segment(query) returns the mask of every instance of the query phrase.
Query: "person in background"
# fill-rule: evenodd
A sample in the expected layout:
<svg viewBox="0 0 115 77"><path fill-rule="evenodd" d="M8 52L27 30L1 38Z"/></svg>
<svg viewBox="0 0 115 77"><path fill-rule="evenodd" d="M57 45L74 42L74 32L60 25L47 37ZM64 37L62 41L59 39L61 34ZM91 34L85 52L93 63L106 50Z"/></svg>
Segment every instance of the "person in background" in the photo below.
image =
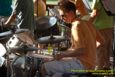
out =
<svg viewBox="0 0 115 77"><path fill-rule="evenodd" d="M26 28L32 31L33 31L34 27L34 8L33 1L31 0L16 0L14 8L11 15L10 16L8 20L4 23L4 27L8 27L11 23L12 21L13 23L14 19L17 19L18 23L17 21L17 27L20 28Z"/></svg>
<svg viewBox="0 0 115 77"><path fill-rule="evenodd" d="M13 7L13 10L10 16L6 22L5 22L3 26L5 27L9 27L12 25L10 25L14 20L15 22L15 18L17 20L17 24L14 26L12 27L16 27L16 31L18 28L18 30L22 29L26 29L26 31L20 33L16 33L16 36L19 38L16 38L22 40L18 42L24 43L23 44L29 46L27 45L32 46L34 46L35 42L34 38L34 34L33 34L35 26L34 19L34 5L33 0L16 0ZM19 74L17 73L15 73L17 71L14 71L15 69L15 68L20 69L21 69L20 67L16 68L18 67L14 64L13 64L15 61L18 55L14 55L16 56L12 59L14 59L12 63L13 69L12 69L14 72L15 74L16 77L19 77ZM21 64L27 65L25 63L26 60L24 59L20 59L23 61L19 61L19 64L17 65L21 66ZM33 52L29 52L25 55L29 55ZM24 73L20 70L17 70L22 74ZM13 76L13 72L11 75ZM28 28L28 32L27 30ZM22 46L24 45L20 45ZM25 65L24 67L26 67Z"/></svg>
<svg viewBox="0 0 115 77"><path fill-rule="evenodd" d="M44 0L33 0L34 2L34 15L35 17L44 16L46 15L46 5Z"/></svg>
<svg viewBox="0 0 115 77"><path fill-rule="evenodd" d="M12 11L12 6L11 8L12 2L12 0L0 0L0 16L10 17L9 16L11 15Z"/></svg>
<svg viewBox="0 0 115 77"><path fill-rule="evenodd" d="M110 69L110 56L113 56L111 55L112 51L112 36L113 38L112 34L113 30L112 31L113 26L112 28L113 24L113 20L112 16L108 16L105 11L104 8L101 3L100 0L96 0L95 5L94 3L94 7L92 7L91 19L90 20L94 25L100 32L104 38L105 40L105 44L102 45L98 47L98 53L97 54L98 58L98 62L99 62L96 69Z"/></svg>
<svg viewBox="0 0 115 77"><path fill-rule="evenodd" d="M13 9L12 13L8 19L4 24L4 27L10 27L11 22L13 22L16 18L17 20L17 22L16 27L20 29L20 28L23 29L29 29L29 30L32 35L30 36L33 36L34 28L35 28L34 17L34 5L32 0L16 0L14 5L14 9Z"/></svg>
<svg viewBox="0 0 115 77"><path fill-rule="evenodd" d="M11 14L12 13L12 9L11 4L12 6L12 0L0 0L0 23L1 27L3 24L8 18ZM0 27L0 32L2 32L1 28Z"/></svg>
<svg viewBox="0 0 115 77"><path fill-rule="evenodd" d="M8 28L4 28L3 25L3 24L8 18L11 14L12 12L12 6L11 8L12 4L12 0L0 0L0 32L8 31ZM0 39L1 44L2 43L5 43L6 41L6 39Z"/></svg>
<svg viewBox="0 0 115 77"><path fill-rule="evenodd" d="M59 4L60 15L61 15L63 20L67 23L71 23L72 27L71 25L71 43L72 43L70 48L68 50L61 52L58 54L54 55L54 57L53 61L47 62L42 65L42 70L41 68L42 73L42 77L45 77L45 75L52 75L56 73L69 73L73 71L71 70L91 70L95 69L96 63L96 42L97 40L100 44L103 43L103 39L99 33L90 22L81 20L79 17L76 17L76 8L75 4L67 0L63 1L60 1Z"/></svg>

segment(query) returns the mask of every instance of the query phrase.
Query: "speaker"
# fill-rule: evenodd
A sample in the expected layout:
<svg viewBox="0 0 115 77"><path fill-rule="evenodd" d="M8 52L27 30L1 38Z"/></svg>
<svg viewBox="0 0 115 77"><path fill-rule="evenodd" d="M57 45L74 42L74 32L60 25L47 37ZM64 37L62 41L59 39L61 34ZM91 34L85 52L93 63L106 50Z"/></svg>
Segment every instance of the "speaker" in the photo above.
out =
<svg viewBox="0 0 115 77"><path fill-rule="evenodd" d="M100 0L102 4L102 5L104 8L106 12L109 16L115 16L115 0Z"/></svg>

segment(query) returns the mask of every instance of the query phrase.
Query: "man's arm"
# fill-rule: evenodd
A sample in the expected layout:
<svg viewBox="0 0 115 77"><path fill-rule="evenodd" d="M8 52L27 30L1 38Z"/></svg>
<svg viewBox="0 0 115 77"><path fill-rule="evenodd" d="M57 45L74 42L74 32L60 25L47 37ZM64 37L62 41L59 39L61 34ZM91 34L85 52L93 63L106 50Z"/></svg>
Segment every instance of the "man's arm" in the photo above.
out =
<svg viewBox="0 0 115 77"><path fill-rule="evenodd" d="M13 22L16 17L16 14L14 13L12 13L10 17L8 19L4 24L5 27L9 27L11 23L12 22Z"/></svg>
<svg viewBox="0 0 115 77"><path fill-rule="evenodd" d="M82 55L84 51L84 48L81 48L77 49L70 49L66 51L60 52L60 54L58 54L54 55L54 60L59 60L65 57L74 57Z"/></svg>
<svg viewBox="0 0 115 77"><path fill-rule="evenodd" d="M84 53L85 47L83 38L84 38L82 33L79 29L83 28L81 27L81 23L78 21L77 21L72 23L72 29L71 30L72 34L71 32L73 39L74 47L71 48L66 51L61 53L61 54L55 56L54 58L56 59L60 59L64 57L76 57L82 55Z"/></svg>
<svg viewBox="0 0 115 77"><path fill-rule="evenodd" d="M96 41L97 39L96 43L98 48L99 46L104 44L105 42L105 40L101 33L97 30L96 31Z"/></svg>

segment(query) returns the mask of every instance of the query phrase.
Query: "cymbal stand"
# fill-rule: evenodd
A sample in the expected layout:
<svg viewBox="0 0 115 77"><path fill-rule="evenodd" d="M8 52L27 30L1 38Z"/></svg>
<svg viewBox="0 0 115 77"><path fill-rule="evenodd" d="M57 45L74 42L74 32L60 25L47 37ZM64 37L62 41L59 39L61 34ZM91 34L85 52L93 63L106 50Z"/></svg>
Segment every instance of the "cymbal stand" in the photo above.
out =
<svg viewBox="0 0 115 77"><path fill-rule="evenodd" d="M7 77L13 77L13 71L10 60L9 56L10 54L10 50L5 46L7 52L6 55L6 60L7 72ZM11 74L10 72L11 69Z"/></svg>
<svg viewBox="0 0 115 77"><path fill-rule="evenodd" d="M70 38L68 34L69 32L67 31L71 29L67 26L66 25L64 21L62 20L59 21L59 26L61 30L61 36L65 36L63 37L67 38L67 40L63 42L65 42L67 46L68 49L70 46Z"/></svg>
<svg viewBox="0 0 115 77"><path fill-rule="evenodd" d="M0 22L1 30L3 30L3 24L5 20L2 16L0 19L1 19Z"/></svg>
<svg viewBox="0 0 115 77"><path fill-rule="evenodd" d="M113 72L115 77L115 14L113 17L113 49L112 47L113 51Z"/></svg>

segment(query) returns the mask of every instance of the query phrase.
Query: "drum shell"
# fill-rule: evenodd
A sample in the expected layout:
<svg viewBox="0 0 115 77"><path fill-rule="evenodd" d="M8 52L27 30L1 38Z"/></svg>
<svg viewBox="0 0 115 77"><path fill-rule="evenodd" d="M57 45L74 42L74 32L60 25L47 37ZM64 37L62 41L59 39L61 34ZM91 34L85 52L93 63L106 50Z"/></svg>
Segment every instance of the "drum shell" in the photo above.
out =
<svg viewBox="0 0 115 77"><path fill-rule="evenodd" d="M20 47L24 45L34 45L34 40L33 35L29 32L25 32L23 33L15 34L7 41L6 45L8 49L11 49L9 50L15 54L22 55L26 53L22 51L16 51L12 50L13 46L15 48L16 47Z"/></svg>
<svg viewBox="0 0 115 77"><path fill-rule="evenodd" d="M41 37L48 36L52 35L50 34L55 35L59 35L60 33L59 28L57 24L54 25L54 26L48 29L44 30L37 29L37 27L38 27L40 26L36 26L36 29L35 28L34 33L37 39Z"/></svg>
<svg viewBox="0 0 115 77"><path fill-rule="evenodd" d="M13 67L13 73L14 73L16 77L34 77L37 70L39 71L40 65L42 61L42 59L38 58L30 57L24 56L20 56L22 57L18 57L13 61L12 65Z"/></svg>

